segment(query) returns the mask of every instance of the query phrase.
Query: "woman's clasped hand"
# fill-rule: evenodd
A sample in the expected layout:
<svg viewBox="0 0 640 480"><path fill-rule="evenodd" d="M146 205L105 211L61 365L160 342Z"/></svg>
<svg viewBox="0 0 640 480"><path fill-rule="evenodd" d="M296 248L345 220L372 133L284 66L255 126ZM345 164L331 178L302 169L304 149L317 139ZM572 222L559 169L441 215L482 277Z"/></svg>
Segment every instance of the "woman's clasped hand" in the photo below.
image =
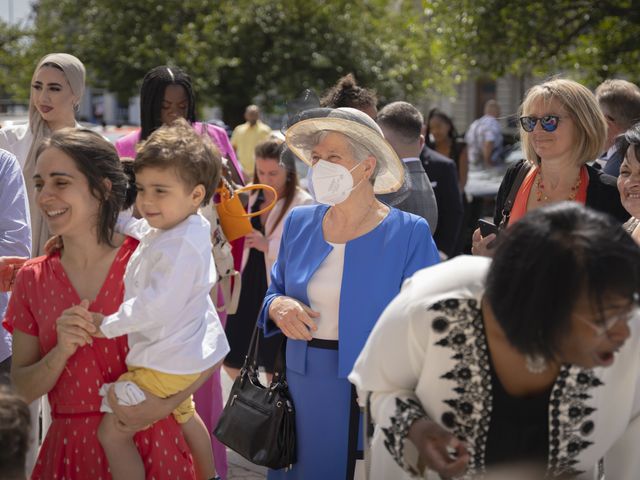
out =
<svg viewBox="0 0 640 480"><path fill-rule="evenodd" d="M269 310L270 316L283 333L289 338L308 341L312 339L311 331L317 331L317 324L313 319L319 317L320 314L302 303L290 297L283 296L275 299L272 303Z"/></svg>

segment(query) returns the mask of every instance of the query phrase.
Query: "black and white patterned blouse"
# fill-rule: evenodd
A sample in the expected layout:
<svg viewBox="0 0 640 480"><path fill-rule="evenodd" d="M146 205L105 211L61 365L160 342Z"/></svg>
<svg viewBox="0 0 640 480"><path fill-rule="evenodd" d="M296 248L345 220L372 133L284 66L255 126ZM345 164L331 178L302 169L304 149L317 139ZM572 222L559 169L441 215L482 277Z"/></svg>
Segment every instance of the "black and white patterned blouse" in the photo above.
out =
<svg viewBox="0 0 640 480"><path fill-rule="evenodd" d="M378 426L373 445L371 479L395 478L439 478L432 472L419 472L416 449L406 436L412 422L425 415L465 441L470 455L469 467L462 479L483 478L486 473L486 450L494 404L491 371L480 306L484 279L490 263L489 259L463 256L419 272L406 283L401 292L385 311L374 329L349 378L357 387L362 398L370 391L372 417ZM581 479L599 479L602 473L601 458L608 479L630 480L640 478L640 454L637 450L640 440L640 330L631 323L632 334L610 368L585 369L569 365L563 365L549 394L548 407L548 439L546 472L549 477L569 476Z"/></svg>

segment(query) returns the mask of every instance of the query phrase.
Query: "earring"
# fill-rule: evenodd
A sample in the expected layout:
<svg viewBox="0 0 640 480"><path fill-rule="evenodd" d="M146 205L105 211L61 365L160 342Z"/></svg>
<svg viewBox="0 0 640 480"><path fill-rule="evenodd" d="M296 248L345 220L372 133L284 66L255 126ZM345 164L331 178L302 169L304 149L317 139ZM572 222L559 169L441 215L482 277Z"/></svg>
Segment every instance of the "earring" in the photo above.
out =
<svg viewBox="0 0 640 480"><path fill-rule="evenodd" d="M547 370L547 364L546 360L543 356L539 355L525 355L525 365L527 370L531 373L536 374L540 374Z"/></svg>

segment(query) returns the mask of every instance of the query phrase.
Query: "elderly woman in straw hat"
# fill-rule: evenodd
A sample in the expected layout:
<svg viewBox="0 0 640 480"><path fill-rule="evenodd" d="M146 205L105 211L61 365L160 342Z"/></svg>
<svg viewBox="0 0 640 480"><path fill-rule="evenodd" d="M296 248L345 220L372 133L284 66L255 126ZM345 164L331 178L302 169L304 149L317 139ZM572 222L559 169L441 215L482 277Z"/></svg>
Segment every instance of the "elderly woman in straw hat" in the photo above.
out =
<svg viewBox="0 0 640 480"><path fill-rule="evenodd" d="M287 378L296 410L297 462L290 471L270 471L268 478L305 479L352 478L361 445L359 438L359 411L354 390L346 378L380 314L398 292L404 280L420 269L438 262L438 253L425 219L389 207L376 199L375 194L392 192L400 188L404 177L403 166L374 121L364 113L350 108L329 109L323 108L304 111L300 120L286 131L287 146L313 169L311 177L318 205L296 207L286 219L278 257L271 274L272 278L258 321L266 336L280 331L288 338L286 354Z"/></svg>

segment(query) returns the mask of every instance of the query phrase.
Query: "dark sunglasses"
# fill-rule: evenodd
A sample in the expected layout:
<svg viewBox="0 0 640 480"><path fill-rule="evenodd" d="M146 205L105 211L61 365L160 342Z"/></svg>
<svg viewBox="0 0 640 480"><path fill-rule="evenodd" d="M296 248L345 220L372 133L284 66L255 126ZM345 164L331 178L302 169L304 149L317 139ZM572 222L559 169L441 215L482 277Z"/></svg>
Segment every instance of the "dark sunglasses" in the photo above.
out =
<svg viewBox="0 0 640 480"><path fill-rule="evenodd" d="M556 115L547 115L540 118L532 116L523 116L519 118L522 128L527 132L532 132L534 129L537 122L539 121L541 126L544 131L548 132L552 132L557 129L560 117Z"/></svg>

